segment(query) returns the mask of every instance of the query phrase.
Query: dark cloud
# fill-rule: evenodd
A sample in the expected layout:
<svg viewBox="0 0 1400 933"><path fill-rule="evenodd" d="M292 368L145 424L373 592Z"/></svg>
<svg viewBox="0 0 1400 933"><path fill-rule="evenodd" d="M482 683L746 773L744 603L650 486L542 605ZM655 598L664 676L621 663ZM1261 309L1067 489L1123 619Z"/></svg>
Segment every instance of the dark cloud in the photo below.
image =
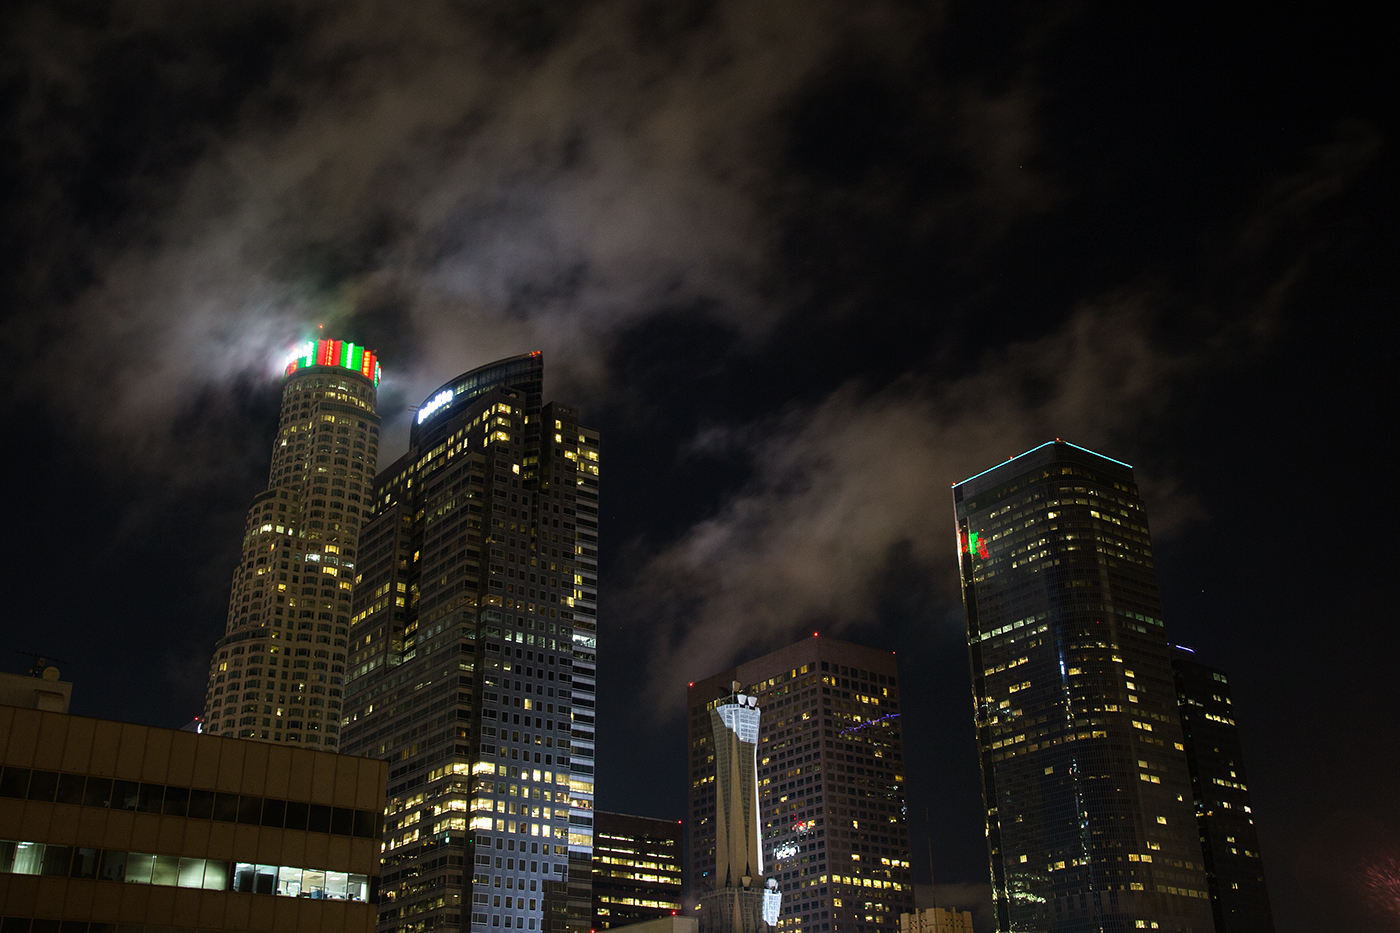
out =
<svg viewBox="0 0 1400 933"><path fill-rule="evenodd" d="M555 352L557 377L584 386L603 383L601 351L608 333L664 307L705 299L714 312L748 330L770 326L785 310L782 292L760 293L780 230L764 208L779 168L781 137L772 127L804 85L864 42L882 40L892 68L908 50L902 25L917 26L898 5L874 5L853 13L836 6L698 4L677 15L647 3L591 4L564 11L501 14L448 3L376 11L360 5L251 6L207 20L176 4L118 4L101 16L32 9L17 17L10 69L21 87L19 173L43 188L25 207L55 214L48 238L86 238L89 251L75 257L51 243L37 245L49 315L43 327L10 326L39 359L27 382L49 391L58 357L92 367L107 387L102 404L81 406L96 428L152 438L192 391L246 373L272 374L284 349L314 324L385 343L388 384L419 395L462 367L531 346ZM54 278L76 276L72 288L53 289Z"/></svg>
<svg viewBox="0 0 1400 933"><path fill-rule="evenodd" d="M882 607L876 596L894 553L927 569L935 586L951 599L957 592L948 557L953 552L948 485L1055 436L1104 451L1133 452L1144 429L1167 414L1175 391L1266 351L1273 322L1313 243L1298 243L1296 231L1306 214L1341 193L1374 156L1374 139L1353 127L1341 139L1318 150L1307 169L1264 189L1233 239L1244 256L1277 252L1274 262L1250 262L1253 291L1236 290L1234 305L1215 307L1205 329L1184 340L1175 332L1180 307L1213 299L1179 286L1135 293L1124 289L1084 304L1053 334L1000 347L959 378L913 375L878 389L851 382L818 401L742 426L705 428L696 435L691 450L700 457L721 458L734 450L751 459L752 475L747 485L638 568L627 617L645 619L644 629L658 633L654 703L663 712L680 699L673 686L678 677L695 680L739 657L778 646L806 627L838 634L870 625ZM1204 516L1202 505L1168 466L1148 463L1137 470L1158 542L1168 539Z"/></svg>
<svg viewBox="0 0 1400 933"><path fill-rule="evenodd" d="M1008 457L1058 435L1086 445L1120 450L1126 437L1180 378L1195 373L1200 363L1160 352L1152 346L1150 316L1141 305L1128 301L1081 309L1060 332L1037 341L1013 344L964 378L944 382L913 378L876 391L849 384L819 403L740 428L707 430L697 438L697 454L720 457L731 447L754 458L753 478L739 493L660 552L638 572L631 614L662 633L653 701L662 709L679 699L675 678L697 679L741 656L779 645L803 628L815 626L836 635L873 621L878 583L896 549L927 569L946 597L957 593L947 556L953 552L949 485L985 468L991 451ZM1192 512L1189 496L1177 494L1153 511L1160 534Z"/></svg>

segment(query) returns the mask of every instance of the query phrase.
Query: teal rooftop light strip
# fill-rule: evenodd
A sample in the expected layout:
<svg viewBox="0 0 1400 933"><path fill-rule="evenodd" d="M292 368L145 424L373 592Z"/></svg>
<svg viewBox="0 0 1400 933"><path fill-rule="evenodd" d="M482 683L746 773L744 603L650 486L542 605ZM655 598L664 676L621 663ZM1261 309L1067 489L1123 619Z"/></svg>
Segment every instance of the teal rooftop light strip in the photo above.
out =
<svg viewBox="0 0 1400 933"><path fill-rule="evenodd" d="M961 481L953 484L953 488L978 478L1039 450L1055 444L1063 444L1117 464L1132 470L1132 465L1072 443L1057 439L1046 442L976 474Z"/></svg>

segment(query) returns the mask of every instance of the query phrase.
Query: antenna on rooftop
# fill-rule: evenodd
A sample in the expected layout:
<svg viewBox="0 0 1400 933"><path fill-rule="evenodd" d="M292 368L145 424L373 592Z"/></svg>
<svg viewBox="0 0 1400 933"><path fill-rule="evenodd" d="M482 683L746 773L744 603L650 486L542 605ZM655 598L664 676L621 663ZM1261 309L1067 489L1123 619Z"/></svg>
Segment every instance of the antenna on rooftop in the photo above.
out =
<svg viewBox="0 0 1400 933"><path fill-rule="evenodd" d="M31 677L42 677L45 669L56 664L68 663L62 659L14 649L13 653L32 658L32 663L28 672Z"/></svg>

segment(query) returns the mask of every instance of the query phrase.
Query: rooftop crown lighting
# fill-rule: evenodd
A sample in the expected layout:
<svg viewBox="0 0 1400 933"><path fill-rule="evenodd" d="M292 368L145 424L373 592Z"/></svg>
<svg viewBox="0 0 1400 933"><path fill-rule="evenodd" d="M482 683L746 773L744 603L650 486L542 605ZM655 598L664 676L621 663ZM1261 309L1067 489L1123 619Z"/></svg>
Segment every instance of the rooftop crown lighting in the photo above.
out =
<svg viewBox="0 0 1400 933"><path fill-rule="evenodd" d="M336 366L358 372L373 381L376 388L381 380L381 370L374 352L347 341L325 339L309 341L297 348L287 366L284 375L289 376L299 369L311 366Z"/></svg>

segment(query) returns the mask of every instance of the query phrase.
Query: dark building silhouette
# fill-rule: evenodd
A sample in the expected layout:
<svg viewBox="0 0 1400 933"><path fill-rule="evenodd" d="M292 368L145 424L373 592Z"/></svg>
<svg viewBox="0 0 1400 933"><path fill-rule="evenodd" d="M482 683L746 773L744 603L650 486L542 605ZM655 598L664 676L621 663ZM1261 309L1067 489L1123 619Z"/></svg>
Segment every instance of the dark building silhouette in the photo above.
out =
<svg viewBox="0 0 1400 933"><path fill-rule="evenodd" d="M1274 925L1265 881L1238 729L1235 721L1228 678L1224 672L1198 662L1190 649L1176 648L1172 664L1204 858L1218 933L1273 933Z"/></svg>
<svg viewBox="0 0 1400 933"><path fill-rule="evenodd" d="M896 933L902 913L913 912L897 664L893 653L832 638L815 636L692 684L689 689L690 811L687 904L694 904L724 882L717 861L716 750L711 712L726 702L735 681L743 694L756 698L760 715L756 763L761 822L760 871L782 891L781 911L774 928L787 933Z"/></svg>
<svg viewBox="0 0 1400 933"><path fill-rule="evenodd" d="M597 432L579 425L575 409L542 401L543 359L533 352L469 371L441 387L420 405L408 452L380 472L367 502L351 623L343 750L389 761L380 931L481 930L587 931L591 918L592 827L599 454Z"/></svg>
<svg viewBox="0 0 1400 933"><path fill-rule="evenodd" d="M1130 466L1070 444L1054 440L953 486L994 899L999 930L1068 932L1142 929L1202 933L1214 929L1208 889L1196 828L1190 780L1146 514Z"/></svg>
<svg viewBox="0 0 1400 933"><path fill-rule="evenodd" d="M598 811L594 815L593 873L592 877L593 929L602 930L676 915L682 910L682 824L677 821Z"/></svg>

